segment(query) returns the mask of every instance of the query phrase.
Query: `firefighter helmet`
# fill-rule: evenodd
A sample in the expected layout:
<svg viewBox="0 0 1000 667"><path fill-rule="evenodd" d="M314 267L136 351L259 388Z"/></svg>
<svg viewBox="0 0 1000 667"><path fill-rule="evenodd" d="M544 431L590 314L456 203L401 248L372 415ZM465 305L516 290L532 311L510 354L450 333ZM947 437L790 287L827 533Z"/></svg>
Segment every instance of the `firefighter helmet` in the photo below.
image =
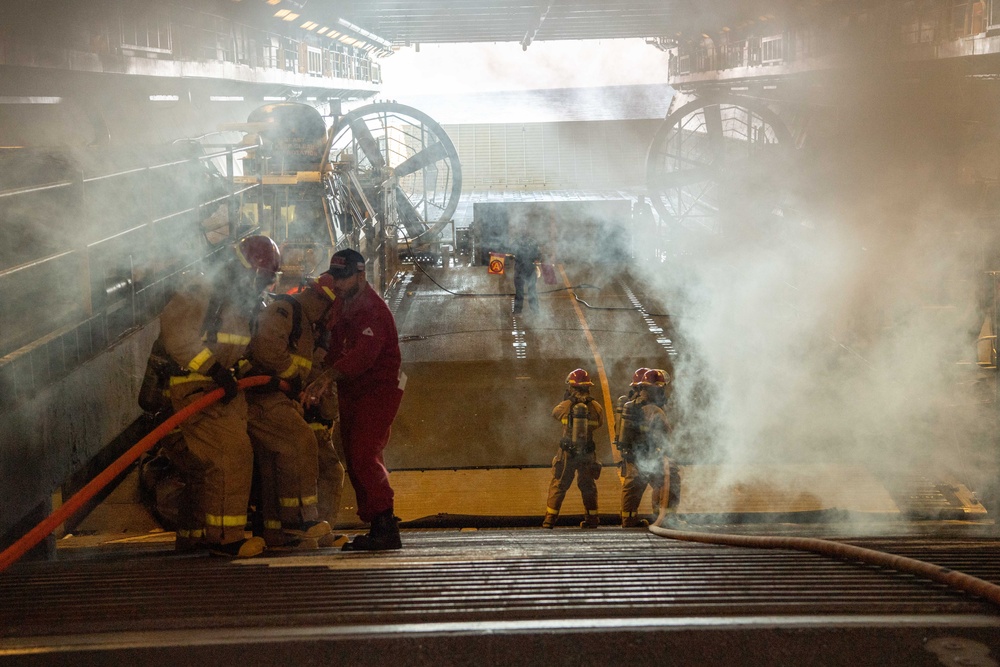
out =
<svg viewBox="0 0 1000 667"><path fill-rule="evenodd" d="M629 386L637 386L641 384L643 379L645 375L650 369L644 367L635 370L631 381Z"/></svg>
<svg viewBox="0 0 1000 667"><path fill-rule="evenodd" d="M641 384L644 386L653 386L662 387L666 385L667 381L665 372L659 369L649 369L644 375Z"/></svg>
<svg viewBox="0 0 1000 667"><path fill-rule="evenodd" d="M329 273L325 272L319 275L311 284L311 287L318 293L327 299L332 302L336 299L333 289L334 278Z"/></svg>
<svg viewBox="0 0 1000 667"><path fill-rule="evenodd" d="M574 370L567 376L566 383L571 387L588 387L593 385L586 370L579 368Z"/></svg>
<svg viewBox="0 0 1000 667"><path fill-rule="evenodd" d="M252 235L241 240L236 247L236 254L242 266L260 275L267 275L272 278L279 272L281 259L279 248L273 240L263 235Z"/></svg>

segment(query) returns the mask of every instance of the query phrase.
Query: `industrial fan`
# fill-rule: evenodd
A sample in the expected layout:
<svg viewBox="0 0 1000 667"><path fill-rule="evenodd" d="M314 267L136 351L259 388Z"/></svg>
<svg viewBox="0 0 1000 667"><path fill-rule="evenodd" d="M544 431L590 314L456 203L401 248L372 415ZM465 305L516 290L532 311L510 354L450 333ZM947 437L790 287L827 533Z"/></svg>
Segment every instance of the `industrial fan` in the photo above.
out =
<svg viewBox="0 0 1000 667"><path fill-rule="evenodd" d="M723 234L770 233L786 224L791 213L788 194L790 155L792 151L791 135L782 121L764 105L739 98L712 98L688 103L669 114L655 135L647 155L647 186L653 204L662 219L686 229L701 229Z"/></svg>
<svg viewBox="0 0 1000 667"><path fill-rule="evenodd" d="M419 110L393 102L381 102L361 107L348 113L336 122L330 133L329 159L334 162L352 162L353 171L368 201L384 220L398 229L402 246L407 248L409 253L417 256L430 253L439 240L441 231L450 223L459 201L461 190L461 170L458 154L452 142L441 126Z"/></svg>

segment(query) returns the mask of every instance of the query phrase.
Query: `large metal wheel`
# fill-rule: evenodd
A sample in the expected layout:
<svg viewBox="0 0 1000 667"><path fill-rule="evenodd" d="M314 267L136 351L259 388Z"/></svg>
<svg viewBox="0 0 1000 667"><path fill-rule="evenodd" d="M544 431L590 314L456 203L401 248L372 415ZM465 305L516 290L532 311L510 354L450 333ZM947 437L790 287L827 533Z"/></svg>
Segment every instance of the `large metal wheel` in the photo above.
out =
<svg viewBox="0 0 1000 667"><path fill-rule="evenodd" d="M653 204L662 219L688 229L699 228L715 233L733 233L770 231L784 226L790 214L787 193L789 159L792 151L791 135L782 121L765 106L738 98L718 99L692 101L669 114L654 137L647 155L647 185Z"/></svg>
<svg viewBox="0 0 1000 667"><path fill-rule="evenodd" d="M392 211L410 239L425 238L451 220L458 205L461 192L461 170L457 150L441 126L421 111L398 103L387 102L371 104L357 109L340 118L331 132L330 159L337 162L352 157L356 162L356 171L368 197L374 201L380 194L387 210L382 212L391 217Z"/></svg>

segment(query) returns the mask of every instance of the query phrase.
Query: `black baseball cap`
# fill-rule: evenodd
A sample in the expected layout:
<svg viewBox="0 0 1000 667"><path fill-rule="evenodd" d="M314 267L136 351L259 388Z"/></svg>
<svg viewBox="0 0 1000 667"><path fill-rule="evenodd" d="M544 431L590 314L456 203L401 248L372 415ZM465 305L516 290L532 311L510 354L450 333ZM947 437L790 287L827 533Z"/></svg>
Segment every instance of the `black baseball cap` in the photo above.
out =
<svg viewBox="0 0 1000 667"><path fill-rule="evenodd" d="M327 272L332 276L339 279L348 278L357 273L365 272L365 258L357 251L349 248L337 252L331 258L329 270Z"/></svg>

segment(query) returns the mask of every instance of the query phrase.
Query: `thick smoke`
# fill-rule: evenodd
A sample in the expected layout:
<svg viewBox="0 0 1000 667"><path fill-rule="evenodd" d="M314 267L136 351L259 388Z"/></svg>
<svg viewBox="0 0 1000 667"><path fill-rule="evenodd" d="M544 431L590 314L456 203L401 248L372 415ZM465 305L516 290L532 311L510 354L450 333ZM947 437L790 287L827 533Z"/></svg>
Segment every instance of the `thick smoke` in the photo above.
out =
<svg viewBox="0 0 1000 667"><path fill-rule="evenodd" d="M927 91L892 98L841 99L840 113L859 117L841 121L837 137L807 136L779 187L809 194L805 207L777 226L757 226L751 212L766 209L774 192L763 193L762 203L744 193L739 207L748 215L725 221L729 227L716 236L675 226L671 231L674 250L662 265L651 266L645 278L664 298L680 339L674 395L678 410L676 437L690 460L722 463L738 471L751 464L827 464L857 466L881 479L890 489L908 475L938 480L950 477L984 491L997 471L987 377L976 363L976 339L987 313L979 304L984 248L995 247L996 239L979 225L970 209L958 200L962 185L948 175L953 166L933 130L942 118L932 111L899 120ZM890 123L872 123L871 107L879 107Z"/></svg>

